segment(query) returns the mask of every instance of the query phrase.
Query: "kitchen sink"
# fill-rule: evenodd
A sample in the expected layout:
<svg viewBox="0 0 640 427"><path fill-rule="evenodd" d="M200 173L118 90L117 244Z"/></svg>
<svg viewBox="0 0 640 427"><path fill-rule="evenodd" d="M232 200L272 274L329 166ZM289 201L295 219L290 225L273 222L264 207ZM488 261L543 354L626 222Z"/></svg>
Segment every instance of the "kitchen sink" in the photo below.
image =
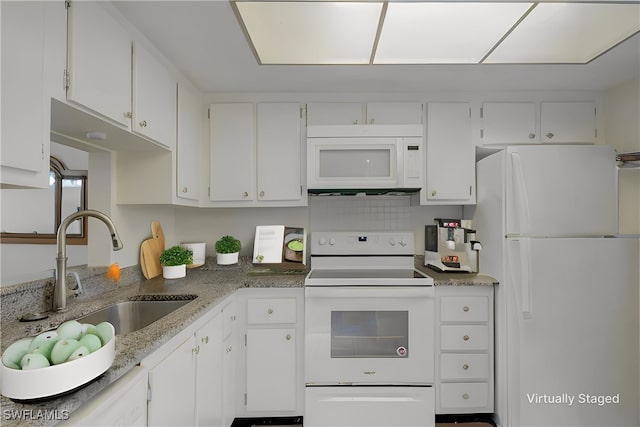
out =
<svg viewBox="0 0 640 427"><path fill-rule="evenodd" d="M124 335L141 329L151 324L190 302L198 296L192 295L176 295L166 296L162 295L158 296L145 295L140 298L114 304L77 319L80 323L90 323L95 325L105 321L109 322L114 326L116 335Z"/></svg>

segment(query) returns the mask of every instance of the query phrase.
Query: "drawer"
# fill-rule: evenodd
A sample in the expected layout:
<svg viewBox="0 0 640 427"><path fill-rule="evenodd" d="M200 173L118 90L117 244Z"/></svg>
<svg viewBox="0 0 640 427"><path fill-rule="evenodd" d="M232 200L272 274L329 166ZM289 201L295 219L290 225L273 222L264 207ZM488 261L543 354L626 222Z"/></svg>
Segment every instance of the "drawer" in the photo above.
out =
<svg viewBox="0 0 640 427"><path fill-rule="evenodd" d="M489 301L488 297L478 296L476 297L442 297L440 300L440 319L442 322L455 321L460 321L477 322L481 321L485 322L489 320Z"/></svg>
<svg viewBox="0 0 640 427"><path fill-rule="evenodd" d="M445 383L440 385L440 408L445 409L449 408L453 409L468 408L473 412L472 408L486 408L489 404L489 384L485 382L479 383Z"/></svg>
<svg viewBox="0 0 640 427"><path fill-rule="evenodd" d="M248 324L261 324L284 323L296 323L296 298L280 298L278 299L248 299L247 314L247 320Z"/></svg>
<svg viewBox="0 0 640 427"><path fill-rule="evenodd" d="M440 376L441 380L485 380L489 378L490 363L488 354L441 354L440 359Z"/></svg>
<svg viewBox="0 0 640 427"><path fill-rule="evenodd" d="M440 350L488 350L489 346L489 329L487 325L441 325L440 330Z"/></svg>

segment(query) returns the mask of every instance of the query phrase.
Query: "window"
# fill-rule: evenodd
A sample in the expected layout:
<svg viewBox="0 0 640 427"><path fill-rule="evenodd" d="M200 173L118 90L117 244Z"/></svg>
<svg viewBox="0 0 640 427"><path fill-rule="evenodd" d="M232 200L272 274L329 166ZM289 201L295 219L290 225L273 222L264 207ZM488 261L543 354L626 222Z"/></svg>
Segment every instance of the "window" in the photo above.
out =
<svg viewBox="0 0 640 427"><path fill-rule="evenodd" d="M49 189L2 189L2 230L0 238L1 243L39 244L55 244L57 231L62 220L73 212L86 209L87 189L87 170L69 170L58 158L50 157L50 168ZM81 217L68 226L67 233L67 244L87 245L87 220Z"/></svg>

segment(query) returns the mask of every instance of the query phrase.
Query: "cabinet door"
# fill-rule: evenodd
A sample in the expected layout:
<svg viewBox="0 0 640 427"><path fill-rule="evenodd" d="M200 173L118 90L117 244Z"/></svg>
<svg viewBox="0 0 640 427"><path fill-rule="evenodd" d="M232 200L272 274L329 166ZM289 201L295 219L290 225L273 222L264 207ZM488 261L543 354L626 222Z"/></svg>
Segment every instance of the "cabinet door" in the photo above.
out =
<svg viewBox="0 0 640 427"><path fill-rule="evenodd" d="M427 107L427 122L426 179L427 185L426 198L427 202L444 200L461 201L471 201L473 198L475 182L475 152L472 144L471 131L470 106L465 103L430 103Z"/></svg>
<svg viewBox="0 0 640 427"><path fill-rule="evenodd" d="M255 199L255 185L254 124L253 105L249 103L226 103L224 104L211 104L210 109L210 197L211 201L249 201Z"/></svg>
<svg viewBox="0 0 640 427"><path fill-rule="evenodd" d="M128 126L130 124L131 108L131 38L123 26L103 7L102 2L79 1L72 2L69 11L68 68L70 79L67 95L68 100L78 103L118 123Z"/></svg>
<svg viewBox="0 0 640 427"><path fill-rule="evenodd" d="M364 112L365 106L361 103L337 102L325 102L320 103L311 103L307 104L307 125L343 125L364 124Z"/></svg>
<svg viewBox="0 0 640 427"><path fill-rule="evenodd" d="M222 416L223 382L222 378L223 372L223 354L222 331L223 317L220 313L195 333L197 353L196 364L196 410L197 426L220 427L224 426Z"/></svg>
<svg viewBox="0 0 640 427"><path fill-rule="evenodd" d="M178 89L178 114L176 174L177 181L176 196L182 198L198 200L200 196L200 162L204 136L203 129L206 117L203 115L206 111L201 103L199 96L193 89L180 82Z"/></svg>
<svg viewBox="0 0 640 427"><path fill-rule="evenodd" d="M405 102L376 102L367 104L367 124L422 124L423 107L421 103Z"/></svg>
<svg viewBox="0 0 640 427"><path fill-rule="evenodd" d="M536 134L536 104L532 102L498 102L494 103L483 103L481 113L482 123L481 139L483 144L512 144L533 143L537 141Z"/></svg>
<svg viewBox="0 0 640 427"><path fill-rule="evenodd" d="M149 426L163 426L194 425L195 380L194 376L195 350L193 335L173 352L149 371L149 384L150 394L147 409L147 418Z"/></svg>
<svg viewBox="0 0 640 427"><path fill-rule="evenodd" d="M223 403L222 407L223 415L223 426L231 426L236 414L235 406L236 402L236 393L238 393L236 368L236 360L238 356L238 352L235 346L235 341L237 333L235 332L236 312L235 303L231 302L223 308L222 312L223 320L223 358L222 362L223 376L222 380L223 388Z"/></svg>
<svg viewBox="0 0 640 427"><path fill-rule="evenodd" d="M595 143L596 139L596 111L594 103L590 102L543 102L541 105L541 133L543 142L560 143Z"/></svg>
<svg viewBox="0 0 640 427"><path fill-rule="evenodd" d="M301 122L300 105L296 103L259 103L257 107L257 196L258 200L298 200L302 197L301 166Z"/></svg>
<svg viewBox="0 0 640 427"><path fill-rule="evenodd" d="M154 141L172 149L175 147L176 135L176 103L177 81L169 71L140 44L135 43L133 53L133 116L132 131L147 137Z"/></svg>
<svg viewBox="0 0 640 427"><path fill-rule="evenodd" d="M248 329L246 350L247 364L247 388L246 407L247 411L292 411L296 409L296 341L295 328L275 328L273 329Z"/></svg>
<svg viewBox="0 0 640 427"><path fill-rule="evenodd" d="M49 158L44 158L44 142L48 132L48 120L45 124L45 105L43 69L44 63L44 2L1 2L1 57L2 65L1 88L1 112L2 116L1 137L1 165L30 172L39 172L48 167ZM39 183L42 188L48 186L48 172ZM3 170L2 182L7 183Z"/></svg>

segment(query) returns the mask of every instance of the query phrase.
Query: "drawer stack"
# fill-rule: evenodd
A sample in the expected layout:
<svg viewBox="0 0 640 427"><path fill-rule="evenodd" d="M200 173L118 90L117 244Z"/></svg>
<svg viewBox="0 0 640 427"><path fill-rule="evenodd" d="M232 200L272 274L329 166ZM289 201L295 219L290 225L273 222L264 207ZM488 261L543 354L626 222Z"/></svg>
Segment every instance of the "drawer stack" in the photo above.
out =
<svg viewBox="0 0 640 427"><path fill-rule="evenodd" d="M437 287L436 292L436 316L437 320L436 337L436 414L491 413L494 406L493 287L473 286L455 286L453 287Z"/></svg>

